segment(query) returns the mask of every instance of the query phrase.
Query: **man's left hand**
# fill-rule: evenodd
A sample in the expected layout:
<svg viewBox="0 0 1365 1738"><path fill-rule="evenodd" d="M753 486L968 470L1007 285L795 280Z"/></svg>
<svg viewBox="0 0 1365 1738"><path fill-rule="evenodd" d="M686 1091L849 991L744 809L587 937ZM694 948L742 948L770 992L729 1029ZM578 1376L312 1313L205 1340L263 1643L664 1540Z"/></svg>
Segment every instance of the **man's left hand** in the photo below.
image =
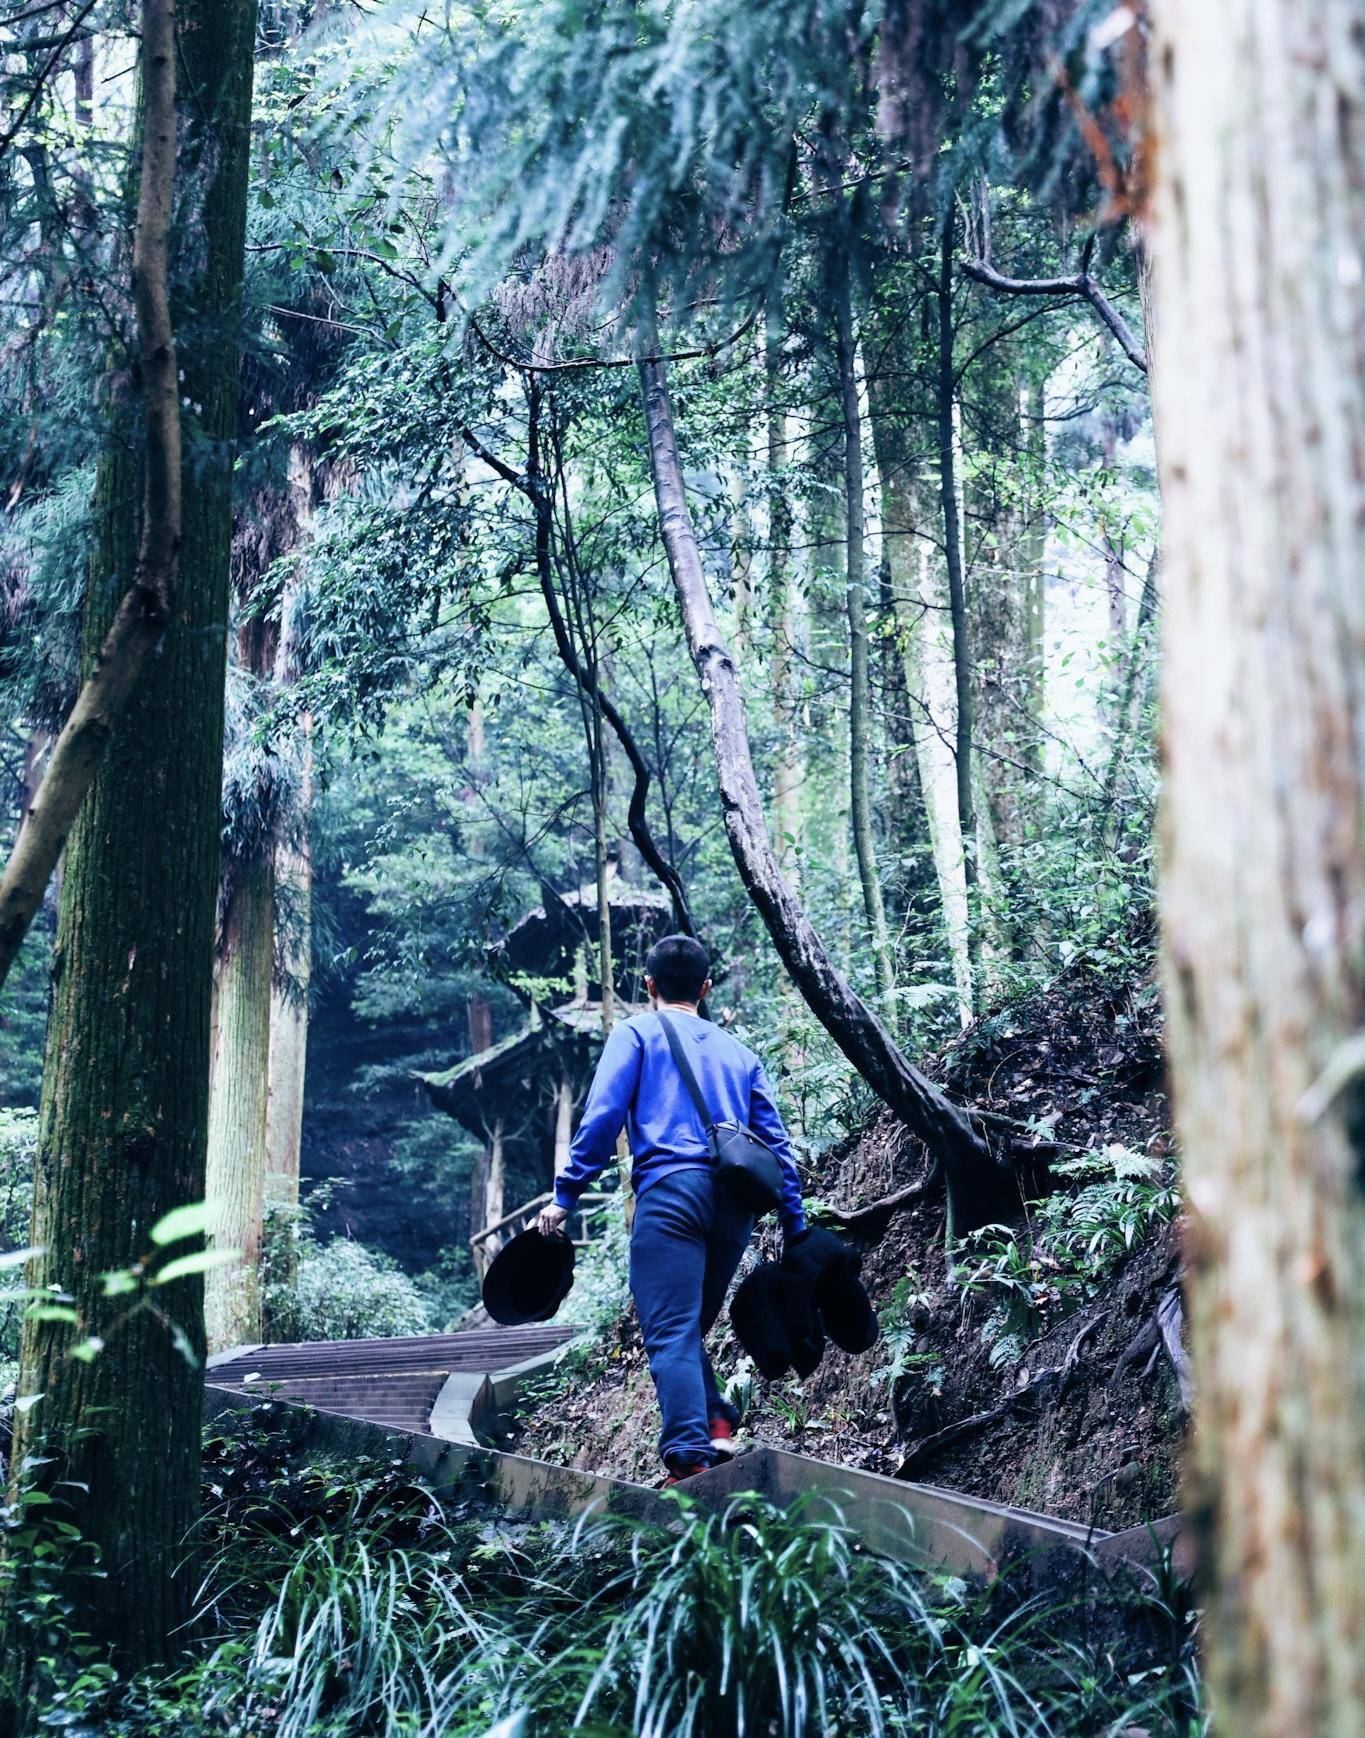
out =
<svg viewBox="0 0 1365 1738"><path fill-rule="evenodd" d="M536 1220L536 1228L542 1236L566 1235L562 1229L568 1217L568 1211L556 1203L552 1202L541 1210Z"/></svg>

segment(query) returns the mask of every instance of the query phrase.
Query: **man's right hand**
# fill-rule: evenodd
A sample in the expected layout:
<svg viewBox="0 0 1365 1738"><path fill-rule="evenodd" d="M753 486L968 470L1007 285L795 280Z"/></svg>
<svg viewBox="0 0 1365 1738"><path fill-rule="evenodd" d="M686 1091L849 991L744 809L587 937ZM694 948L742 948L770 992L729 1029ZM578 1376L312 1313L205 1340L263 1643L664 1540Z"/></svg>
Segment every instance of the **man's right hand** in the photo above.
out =
<svg viewBox="0 0 1365 1738"><path fill-rule="evenodd" d="M566 1235L562 1229L568 1217L568 1211L556 1203L552 1202L541 1210L535 1222L536 1228L542 1236Z"/></svg>

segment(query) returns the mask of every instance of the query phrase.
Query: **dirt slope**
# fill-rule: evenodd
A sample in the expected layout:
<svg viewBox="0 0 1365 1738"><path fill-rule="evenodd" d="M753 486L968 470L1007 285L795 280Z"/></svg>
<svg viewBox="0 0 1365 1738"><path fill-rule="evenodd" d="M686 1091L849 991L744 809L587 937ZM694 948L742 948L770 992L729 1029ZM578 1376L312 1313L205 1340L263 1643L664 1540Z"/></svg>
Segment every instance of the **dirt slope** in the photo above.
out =
<svg viewBox="0 0 1365 1738"><path fill-rule="evenodd" d="M893 1216L880 1238L863 1241L865 1282L889 1332L875 1352L855 1359L831 1348L811 1379L749 1383L746 1430L753 1438L829 1460L948 1486L1109 1528L1138 1524L1171 1511L1185 1415L1158 1314L1178 1355L1176 1227L1159 1224L1077 1310L1074 1296L1051 1297L1042 1266L1037 1338L1003 1358L992 1318L999 1295L948 1283L942 1192L934 1191ZM1169 1153L1155 994L1145 980L1107 979L1078 968L1026 1005L977 1025L932 1070L957 1096L997 1117L992 1125L1030 1177L1030 1193L1076 1186L1051 1171L1081 1154L1113 1147L1155 1158ZM633 1315L627 1311L608 1334L594 1375L543 1402L517 1433L521 1452L626 1476L654 1477L657 1417ZM926 1170L924 1149L888 1116L877 1115L858 1138L827 1159L810 1197L852 1212L916 1182ZM712 1338L721 1377L747 1368L723 1316ZM749 1260L777 1252L777 1233L763 1231ZM1050 1145L1014 1125L1045 1129ZM1029 1220L1018 1227L1022 1247L1029 1247Z"/></svg>

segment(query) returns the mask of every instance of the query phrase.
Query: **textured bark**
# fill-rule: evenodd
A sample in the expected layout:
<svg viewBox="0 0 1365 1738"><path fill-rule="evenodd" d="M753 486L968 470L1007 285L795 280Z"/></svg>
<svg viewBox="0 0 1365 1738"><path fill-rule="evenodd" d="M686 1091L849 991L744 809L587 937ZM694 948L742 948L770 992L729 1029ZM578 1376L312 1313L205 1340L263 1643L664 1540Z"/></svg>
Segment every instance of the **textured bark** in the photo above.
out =
<svg viewBox="0 0 1365 1738"><path fill-rule="evenodd" d="M996 1162L964 1113L908 1062L879 1018L842 978L781 871L769 837L751 757L745 707L735 661L719 634L689 510L679 458L665 363L646 359L639 364L660 528L691 654L709 705L714 752L727 833L740 876L786 968L817 1018L868 1084L925 1141L946 1170L951 1210L958 1230L989 1221L1019 1201L1012 1171ZM644 333L648 357L658 353L657 334Z"/></svg>
<svg viewBox="0 0 1365 1738"><path fill-rule="evenodd" d="M185 490L177 610L158 655L120 716L66 849L40 1122L32 1241L48 1252L30 1264L31 1285L65 1284L75 1298L82 1325L27 1322L21 1356L21 1392L43 1398L17 1420L16 1463L45 1444L60 1452L33 1476L59 1488L62 1514L99 1548L106 1579L73 1579L74 1618L128 1670L168 1656L189 1613L196 1575L189 1538L197 1515L203 1373L178 1352L164 1319L103 1296L100 1275L146 1257L149 1230L168 1209L203 1198L223 721L222 704L233 437L239 365L236 319L242 272L255 7L251 0L183 0L177 56L181 72L175 308L194 307L195 343L181 346L182 395L201 422L192 489ZM138 565L136 460L125 419L111 434L96 489L96 534L83 637L90 665ZM194 1354L203 1348L201 1281L186 1277L155 1293ZM91 1363L71 1359L73 1335L100 1334L107 1345Z"/></svg>
<svg viewBox="0 0 1365 1738"><path fill-rule="evenodd" d="M850 651L850 706L849 717L850 817L865 914L879 993L889 1018L893 1012L894 972L870 806L868 766L871 723L868 632L866 611L865 516L861 418L856 373L851 287L845 258L834 283L839 399L844 432L844 486L846 553L846 598Z"/></svg>
<svg viewBox="0 0 1365 1738"><path fill-rule="evenodd" d="M293 721L293 731L283 750L292 760L287 814L282 814L274 851L275 915L275 960L271 999L266 1142L267 1197L292 1207L298 1204L311 980L312 882L311 819L314 793L313 722L310 714L302 711ZM288 576L282 593L274 670L275 689L282 697L295 689L303 673L302 632L306 562L302 555ZM313 511L314 467L309 453L297 447L290 456L289 494L295 538L306 538Z"/></svg>
<svg viewBox="0 0 1365 1738"><path fill-rule="evenodd" d="M494 1224L505 1215L505 1155L503 1122L499 1118L493 1126L487 1157L487 1168L482 1222L484 1226Z"/></svg>
<svg viewBox="0 0 1365 1738"><path fill-rule="evenodd" d="M800 749L795 688L791 562L792 514L785 477L790 458L782 377L782 329L780 315L770 308L766 332L765 371L768 504L768 605L772 647L769 664L778 737L774 774L773 806L777 858L795 885L799 838Z"/></svg>
<svg viewBox="0 0 1365 1738"><path fill-rule="evenodd" d="M568 1167L571 1161L571 1146L573 1127L574 1096L572 1082L568 1075L562 1075L557 1088L554 1139L554 1175L557 1179Z"/></svg>
<svg viewBox="0 0 1365 1738"><path fill-rule="evenodd" d="M937 498L922 475L932 469L933 456L905 402L903 382L910 376L915 357L903 327L889 335L875 334L882 367L869 378L870 421L881 490L881 523L898 641L910 711L904 727L914 747L936 881L960 1018L964 1025L972 1020L972 980L964 855L957 802L954 751L948 728L953 706L953 674L950 638L945 632L946 577L930 552L937 540Z"/></svg>
<svg viewBox="0 0 1365 1738"><path fill-rule="evenodd" d="M209 1351L260 1341L262 1331L259 1275L267 1172L267 1120L274 940L274 876L272 855L267 848L236 868L220 951L222 958L217 982L205 1194L218 1208L212 1239L214 1247L241 1252L236 1262L209 1271L205 1291L205 1324Z"/></svg>
<svg viewBox="0 0 1365 1738"><path fill-rule="evenodd" d="M311 732L307 720L301 721L299 782L288 834L276 847L274 858L276 921L276 962L271 997L266 1138L267 1197L289 1205L297 1205L300 1191L302 1133L310 1004L312 904L312 858L309 828L313 797Z"/></svg>
<svg viewBox="0 0 1365 1738"><path fill-rule="evenodd" d="M81 689L54 746L0 882L0 986L4 981L36 913L112 736L115 722L135 688L171 612L182 534L181 439L177 359L168 283L168 240L175 198L176 136L175 0L146 0L143 6L140 109L141 165L131 275L144 414L143 513L136 563L130 563L131 579L110 619L103 624L98 650L84 670Z"/></svg>
<svg viewBox="0 0 1365 1738"><path fill-rule="evenodd" d="M1045 709L1046 563L1049 519L1044 505L1046 498L1047 437L1045 381L1037 379L1028 382L1024 392L1026 427L1024 444L1027 455L1029 496L1022 552L1024 661L1021 673L1023 705L1032 724L1041 727ZM1041 770L1043 760L1041 731L1036 728L1027 730L1020 757L1032 771Z"/></svg>
<svg viewBox="0 0 1365 1738"><path fill-rule="evenodd" d="M974 660L974 748L978 756L985 806L977 805L979 819L988 817L995 842L1008 848L1021 842L1032 795L1025 745L1038 741L1029 707L1029 574L1025 563L1027 536L1015 489L1022 435L1016 342L1006 336L974 361L967 384L977 413L973 423L974 473L964 484L967 517L972 527L973 549L968 635ZM992 907L984 915L999 927L1001 914Z"/></svg>
<svg viewBox="0 0 1365 1738"><path fill-rule="evenodd" d="M943 229L937 300L936 438L943 536L953 642L956 707L955 738L955 770L959 825L964 848L963 861L968 900L968 933L974 992L980 989L980 913L973 908L979 875L973 778L973 662L969 634L956 471L955 385L953 309L953 220L951 213Z"/></svg>
<svg viewBox="0 0 1365 1738"><path fill-rule="evenodd" d="M1167 783L1162 824L1164 968L1175 1103L1189 1205L1188 1292L1197 1410L1188 1494L1204 1570L1204 1635L1215 1729L1238 1738L1349 1738L1365 1729L1365 1005L1365 313L1360 249L1365 231L1365 20L1358 0L1159 0L1153 49L1157 176L1153 220L1159 343L1153 359L1163 494L1164 739Z"/></svg>

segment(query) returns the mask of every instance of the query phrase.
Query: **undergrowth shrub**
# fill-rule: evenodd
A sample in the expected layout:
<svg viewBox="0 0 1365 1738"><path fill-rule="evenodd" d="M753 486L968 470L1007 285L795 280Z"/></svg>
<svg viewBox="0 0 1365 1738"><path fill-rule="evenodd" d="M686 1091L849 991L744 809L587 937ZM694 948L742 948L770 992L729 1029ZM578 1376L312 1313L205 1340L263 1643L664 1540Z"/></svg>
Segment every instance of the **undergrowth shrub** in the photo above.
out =
<svg viewBox="0 0 1365 1738"><path fill-rule="evenodd" d="M311 1200L298 1206L272 1204L267 1210L262 1259L262 1301L265 1338L269 1343L397 1336L432 1332L432 1313L421 1287L388 1256L344 1236L320 1243L314 1228L314 1215L326 1204L325 1190L316 1190Z"/></svg>
<svg viewBox="0 0 1365 1738"><path fill-rule="evenodd" d="M982 1298L990 1310L981 1334L995 1367L1017 1361L1044 1327L1079 1309L1097 1293L1111 1272L1157 1229L1174 1218L1181 1202L1172 1164L1112 1144L1101 1153L1079 1155L1054 1167L1059 1191L1030 1205L1027 1226L986 1225L960 1240L954 1248L954 1279L965 1299Z"/></svg>
<svg viewBox="0 0 1365 1738"><path fill-rule="evenodd" d="M0 1254L22 1250L28 1243L34 1161L37 1142L37 1114L33 1110L0 1108ZM18 1354L23 1307L22 1278L17 1272L6 1271L0 1277L0 1330L0 1389L13 1380Z"/></svg>
<svg viewBox="0 0 1365 1738"><path fill-rule="evenodd" d="M296 1464L298 1421L267 1401L212 1436L207 1446L206 1562L195 1659L173 1675L150 1675L105 1701L100 1721L66 1726L115 1738L362 1738L389 1733L431 1738L729 1738L1060 1738L1143 1731L1153 1738L1195 1738L1202 1730L1190 1608L1169 1569L1125 1589L1080 1575L1065 1599L1044 1598L1006 1576L984 1586L910 1568L866 1550L829 1500L812 1497L786 1510L748 1494L714 1514L677 1492L669 1525L617 1516L515 1525L458 1502L441 1503L396 1463Z"/></svg>

